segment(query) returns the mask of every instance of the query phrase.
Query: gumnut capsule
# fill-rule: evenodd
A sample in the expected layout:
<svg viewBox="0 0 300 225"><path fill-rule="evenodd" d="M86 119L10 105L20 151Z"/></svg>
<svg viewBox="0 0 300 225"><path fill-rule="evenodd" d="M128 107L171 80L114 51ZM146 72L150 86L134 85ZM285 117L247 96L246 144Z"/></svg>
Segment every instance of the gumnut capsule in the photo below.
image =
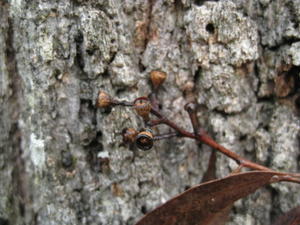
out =
<svg viewBox="0 0 300 225"><path fill-rule="evenodd" d="M158 71L155 70L150 73L150 77L153 87L156 89L164 82L167 76L168 75L164 72L160 71Z"/></svg>
<svg viewBox="0 0 300 225"><path fill-rule="evenodd" d="M112 99L107 93L103 91L99 91L99 92L96 105L98 107L105 108L111 106L113 103Z"/></svg>
<svg viewBox="0 0 300 225"><path fill-rule="evenodd" d="M151 130L143 130L145 131L141 131L136 137L136 139L135 141L138 148L144 151L150 150L152 148L154 141L153 135Z"/></svg>
<svg viewBox="0 0 300 225"><path fill-rule="evenodd" d="M131 128L125 128L122 130L123 142L126 143L130 143L130 144L135 142L136 137L138 133L135 129Z"/></svg>
<svg viewBox="0 0 300 225"><path fill-rule="evenodd" d="M141 98L137 98L134 102L134 108L139 116L143 117L144 120L147 121L149 120L149 116L152 106L148 98L146 97L139 97Z"/></svg>

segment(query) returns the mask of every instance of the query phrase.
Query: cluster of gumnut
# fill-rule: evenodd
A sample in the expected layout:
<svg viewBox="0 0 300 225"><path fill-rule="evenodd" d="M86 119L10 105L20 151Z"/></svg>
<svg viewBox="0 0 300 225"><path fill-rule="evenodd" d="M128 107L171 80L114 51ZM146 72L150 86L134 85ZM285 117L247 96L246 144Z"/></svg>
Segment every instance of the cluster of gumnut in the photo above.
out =
<svg viewBox="0 0 300 225"><path fill-rule="evenodd" d="M166 73L161 71L152 71L150 74L150 80L154 90L146 97L140 97L131 102L117 100L113 98L105 92L101 90L99 92L96 105L101 108L109 108L115 106L126 106L131 107L135 110L137 114L143 118L145 128L139 131L138 131L133 128L127 128L123 129L122 134L124 143L127 143L131 145L135 145L140 149L146 151L152 148L154 141L174 137L183 137L190 138L207 145L214 149L211 155L212 160L214 156L213 152L217 151L225 155L235 161L238 165L237 171L241 171L242 168L247 168L258 171L271 172L275 172L271 169L251 161L219 144L210 137L200 125L197 116L197 105L194 100L187 103L184 108L188 114L193 128L193 132L190 132L180 127L174 122L165 117L159 110L159 104L157 98L157 91L158 89L166 79ZM300 183L300 175L291 173L276 172L280 178L276 181L284 181ZM162 123L173 129L175 132L159 135L154 135L151 128ZM150 114L155 116L159 119L150 119Z"/></svg>
<svg viewBox="0 0 300 225"><path fill-rule="evenodd" d="M137 98L132 102L122 101L112 98L109 94L102 90L99 91L97 99L96 106L100 108L108 108L116 106L126 106L131 107L135 110L137 114L143 118L146 127L139 131L133 128L125 128L122 130L123 142L130 145L134 144L140 149L146 151L151 149L154 143L154 141L162 139L171 137L176 135L175 133L164 135L155 136L151 129L152 125L149 117L151 112L153 113L153 109L158 107L156 96L157 90L165 80L167 76L165 72L155 70L155 71L150 72L150 80L152 84L153 88L153 92L148 96L141 97Z"/></svg>

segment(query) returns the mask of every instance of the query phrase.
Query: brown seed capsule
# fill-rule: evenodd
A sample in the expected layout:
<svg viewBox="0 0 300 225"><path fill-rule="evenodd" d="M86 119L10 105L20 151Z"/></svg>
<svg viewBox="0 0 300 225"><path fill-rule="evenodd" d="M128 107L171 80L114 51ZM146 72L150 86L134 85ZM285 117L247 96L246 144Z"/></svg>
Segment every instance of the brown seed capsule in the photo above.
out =
<svg viewBox="0 0 300 225"><path fill-rule="evenodd" d="M135 129L131 128L125 128L122 130L123 142L126 143L134 143L137 135L138 133Z"/></svg>
<svg viewBox="0 0 300 225"><path fill-rule="evenodd" d="M112 100L110 96L105 92L103 91L99 91L98 97L97 101L96 106L99 107L105 108L111 106L112 104Z"/></svg>
<svg viewBox="0 0 300 225"><path fill-rule="evenodd" d="M154 140L152 132L149 130L144 130L146 131L142 131L136 136L136 140L135 141L138 148L144 151L146 151L152 148Z"/></svg>
<svg viewBox="0 0 300 225"><path fill-rule="evenodd" d="M159 71L153 70L155 71L153 71L150 73L150 77L152 84L155 89L159 87L165 80L167 75L165 72Z"/></svg>
<svg viewBox="0 0 300 225"><path fill-rule="evenodd" d="M134 108L139 116L143 117L144 120L147 121L149 120L149 114L151 110L152 106L148 98L146 97L139 97L141 98L137 98L134 102Z"/></svg>

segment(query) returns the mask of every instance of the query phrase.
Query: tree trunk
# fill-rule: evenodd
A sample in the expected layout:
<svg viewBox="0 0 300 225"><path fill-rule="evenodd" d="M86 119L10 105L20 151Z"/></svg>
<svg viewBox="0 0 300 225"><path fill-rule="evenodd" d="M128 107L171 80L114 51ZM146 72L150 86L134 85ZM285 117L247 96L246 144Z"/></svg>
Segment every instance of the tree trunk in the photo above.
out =
<svg viewBox="0 0 300 225"><path fill-rule="evenodd" d="M124 1L78 0L50 1L0 0L0 89L0 224L36 224L40 225L61 224L133 224L145 213L187 188L199 183L206 169L211 149L204 145L198 146L193 140L173 138L169 140L157 142L150 151L144 152L122 144L121 130L126 127L142 128L142 122L132 109L117 107L110 110L97 109L95 105L98 91L103 90L120 99L132 100L150 93L149 72L153 70L163 70L169 75L158 93L163 113L183 127L193 130L183 106L191 98L195 98L200 107L198 115L203 128L218 142L245 157L275 170L295 172L299 171L299 117L300 99L299 95L300 49L300 0L246 0L228 1L174 0ZM278 215L300 204L299 186L295 184L281 183L261 189L251 196L236 203L228 224L268 224ZM217 177L225 177L237 164L222 155L217 154ZM161 126L155 133L169 132L168 128Z"/></svg>

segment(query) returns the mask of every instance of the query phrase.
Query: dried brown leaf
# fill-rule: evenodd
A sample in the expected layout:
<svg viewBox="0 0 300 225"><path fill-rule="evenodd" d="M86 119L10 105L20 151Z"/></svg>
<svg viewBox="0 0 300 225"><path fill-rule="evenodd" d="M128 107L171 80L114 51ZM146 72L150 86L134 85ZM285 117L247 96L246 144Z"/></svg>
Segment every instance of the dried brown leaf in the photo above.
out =
<svg viewBox="0 0 300 225"><path fill-rule="evenodd" d="M278 218L276 220L272 225L300 225L300 206L299 206L295 208L294 208Z"/></svg>
<svg viewBox="0 0 300 225"><path fill-rule="evenodd" d="M233 206L233 203L229 205L228 206L221 210L220 211L220 212L212 214L210 220L204 225L222 225L226 224L227 220L228 222L229 215Z"/></svg>
<svg viewBox="0 0 300 225"><path fill-rule="evenodd" d="M205 172L201 182L202 183L204 182L213 180L217 178L216 173L216 151L212 151L210 157L207 170ZM206 225L223 225L227 222L230 212L232 208L233 204L230 204L219 212L214 214L211 219L210 223Z"/></svg>
<svg viewBox="0 0 300 225"><path fill-rule="evenodd" d="M136 225L151 225L155 224L164 225L209 225L214 221L216 214L222 214L222 212L225 208L230 206L237 200L246 196L261 187L274 181L273 176L279 174L275 172L269 172L256 171L252 172L248 172L231 175L225 178L211 181L201 184L192 188L173 198L144 216Z"/></svg>
<svg viewBox="0 0 300 225"><path fill-rule="evenodd" d="M202 178L201 183L204 182L216 179L217 178L216 175L216 151L212 151L209 159L208 167Z"/></svg>

